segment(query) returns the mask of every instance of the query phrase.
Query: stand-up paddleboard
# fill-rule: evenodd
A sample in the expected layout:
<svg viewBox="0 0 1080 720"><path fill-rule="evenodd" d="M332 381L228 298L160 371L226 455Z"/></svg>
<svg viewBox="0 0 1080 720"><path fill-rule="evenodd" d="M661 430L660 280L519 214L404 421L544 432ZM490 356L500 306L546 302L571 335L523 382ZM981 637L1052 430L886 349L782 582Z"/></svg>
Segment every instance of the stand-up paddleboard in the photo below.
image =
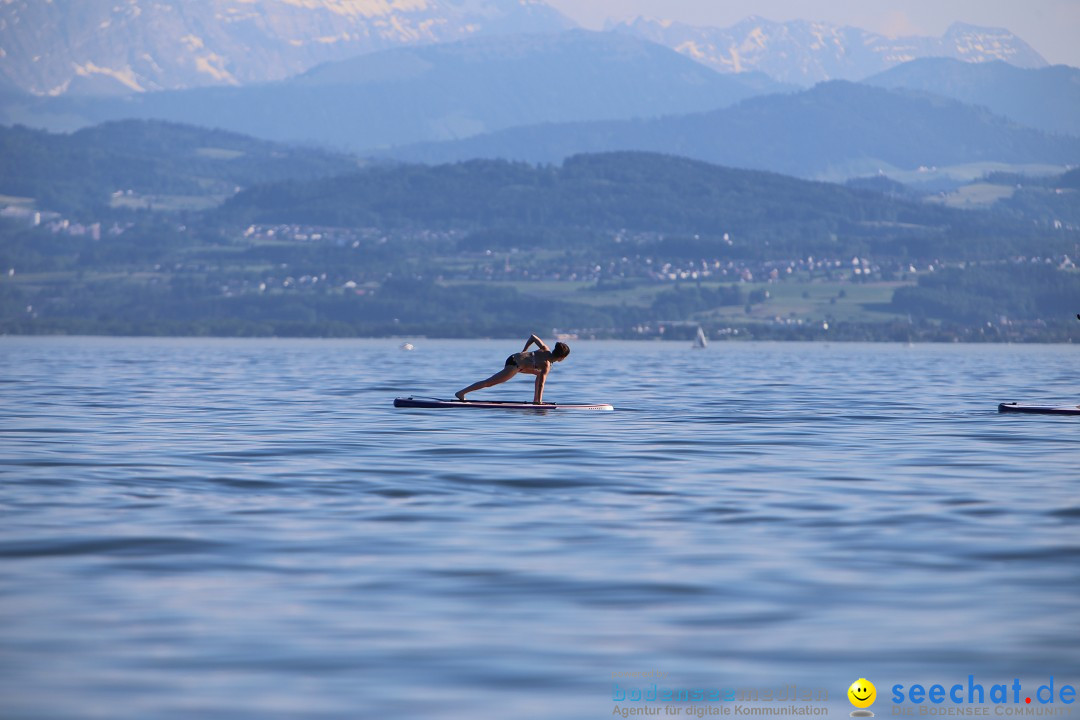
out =
<svg viewBox="0 0 1080 720"><path fill-rule="evenodd" d="M1075 415L1080 416L1080 406L1042 406L1013 403L1000 403L998 409L1000 413L1017 413L1036 414L1059 415Z"/></svg>
<svg viewBox="0 0 1080 720"><path fill-rule="evenodd" d="M614 411L613 405L603 403L585 404L557 403L546 403L536 404L529 402L489 401L462 401L455 399L450 400L434 398L420 398L408 397L394 399L394 406L400 408L433 409L501 409L524 410L579 410Z"/></svg>

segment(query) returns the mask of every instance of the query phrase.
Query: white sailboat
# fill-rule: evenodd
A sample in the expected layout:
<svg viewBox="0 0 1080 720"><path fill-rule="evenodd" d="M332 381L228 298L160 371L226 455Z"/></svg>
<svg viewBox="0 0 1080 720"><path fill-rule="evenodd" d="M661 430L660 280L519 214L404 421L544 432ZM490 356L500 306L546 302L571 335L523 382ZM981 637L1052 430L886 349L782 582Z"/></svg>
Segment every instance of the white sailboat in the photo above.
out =
<svg viewBox="0 0 1080 720"><path fill-rule="evenodd" d="M693 349L704 349L708 347L708 342L702 327L698 325L696 336L693 345Z"/></svg>

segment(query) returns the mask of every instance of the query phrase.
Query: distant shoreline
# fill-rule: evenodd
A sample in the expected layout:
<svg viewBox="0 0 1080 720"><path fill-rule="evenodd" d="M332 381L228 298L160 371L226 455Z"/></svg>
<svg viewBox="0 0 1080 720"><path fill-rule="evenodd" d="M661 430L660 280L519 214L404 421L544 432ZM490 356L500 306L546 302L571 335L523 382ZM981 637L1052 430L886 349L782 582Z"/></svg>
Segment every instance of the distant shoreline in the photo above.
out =
<svg viewBox="0 0 1080 720"><path fill-rule="evenodd" d="M706 332L710 344L761 342L822 343L937 344L1030 344L1035 345L1080 343L1080 329L1068 325L1006 332L989 332L981 328L965 328L933 329L913 327L905 336L894 329L853 326L837 323L827 330L820 328L773 328L766 325L751 325L732 328L739 331L726 333ZM389 340L407 341L426 340L519 340L522 332L474 333L435 333L429 332L382 334L322 334L297 328L294 332L284 333L141 332L137 333L122 332L57 331L49 332L0 332L0 338L50 338L213 339ZM691 344L694 339L695 325L693 329L679 328L675 331L645 335L626 331L593 332L559 335L568 338L568 342L616 340Z"/></svg>

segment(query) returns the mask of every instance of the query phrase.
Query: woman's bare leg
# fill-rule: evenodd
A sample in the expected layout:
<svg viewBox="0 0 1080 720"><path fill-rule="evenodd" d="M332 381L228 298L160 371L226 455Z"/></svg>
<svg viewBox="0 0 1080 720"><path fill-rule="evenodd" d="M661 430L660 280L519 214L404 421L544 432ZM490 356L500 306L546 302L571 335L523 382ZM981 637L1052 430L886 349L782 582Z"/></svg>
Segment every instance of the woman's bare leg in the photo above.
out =
<svg viewBox="0 0 1080 720"><path fill-rule="evenodd" d="M473 384L459 391L455 394L458 399L464 401L466 394L477 390L494 386L505 382L512 378L520 371L517 367L507 366L504 369L488 378Z"/></svg>

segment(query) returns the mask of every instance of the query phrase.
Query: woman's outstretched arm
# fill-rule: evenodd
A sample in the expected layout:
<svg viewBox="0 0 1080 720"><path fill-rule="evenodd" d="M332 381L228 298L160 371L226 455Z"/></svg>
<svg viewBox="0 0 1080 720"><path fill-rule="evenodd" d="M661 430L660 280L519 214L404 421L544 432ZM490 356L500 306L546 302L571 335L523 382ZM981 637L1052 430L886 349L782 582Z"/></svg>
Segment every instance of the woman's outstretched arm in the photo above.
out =
<svg viewBox="0 0 1080 720"><path fill-rule="evenodd" d="M531 344L536 344L540 350L548 351L549 349L537 335L532 334L526 343L524 347L522 352L527 351Z"/></svg>

